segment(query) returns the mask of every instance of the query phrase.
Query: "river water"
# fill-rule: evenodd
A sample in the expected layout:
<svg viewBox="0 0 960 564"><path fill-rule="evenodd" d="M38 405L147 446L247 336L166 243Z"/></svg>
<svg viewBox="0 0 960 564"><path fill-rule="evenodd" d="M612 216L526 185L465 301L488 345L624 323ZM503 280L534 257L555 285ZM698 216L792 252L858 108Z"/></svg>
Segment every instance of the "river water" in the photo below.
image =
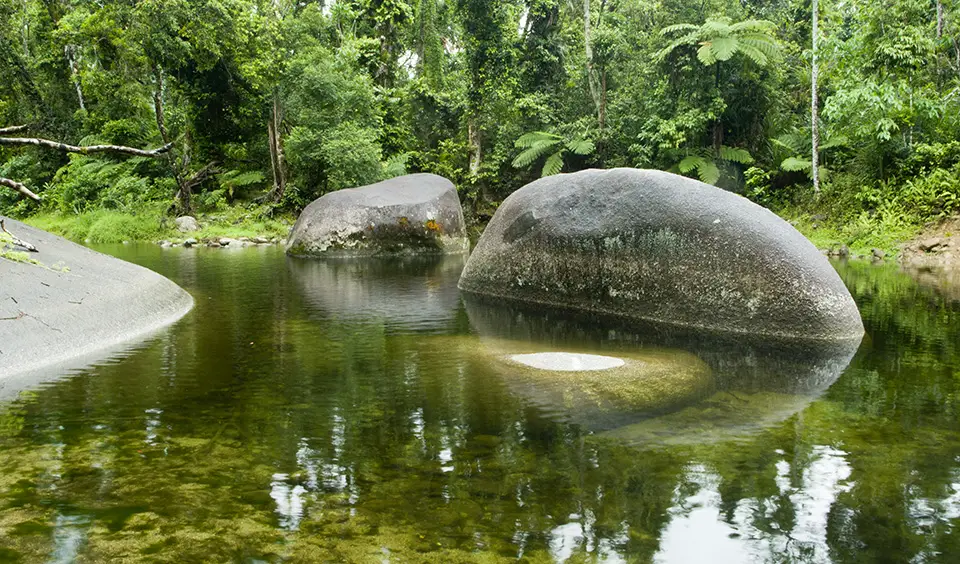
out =
<svg viewBox="0 0 960 564"><path fill-rule="evenodd" d="M749 562L960 562L960 417L960 304L935 285L922 286L895 268L855 263L836 265L860 306L868 334L861 344L826 349L713 338L462 300L455 286L463 260L326 263L287 259L279 249L160 249L150 245L100 249L158 271L188 289L197 307L177 325L92 367L23 391L0 404L0 562ZM671 406L640 410L561 384L527 379L500 361L506 352L566 350L646 359L681 371L697 365L710 370L711 386Z"/></svg>

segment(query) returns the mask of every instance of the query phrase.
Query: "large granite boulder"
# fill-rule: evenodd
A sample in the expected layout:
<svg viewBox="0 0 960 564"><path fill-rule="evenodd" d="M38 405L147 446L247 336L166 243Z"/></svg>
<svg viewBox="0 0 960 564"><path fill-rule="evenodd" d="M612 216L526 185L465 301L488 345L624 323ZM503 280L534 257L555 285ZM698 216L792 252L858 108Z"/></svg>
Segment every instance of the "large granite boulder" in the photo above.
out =
<svg viewBox="0 0 960 564"><path fill-rule="evenodd" d="M395 178L367 186L336 191L323 196L306 207L291 232L286 248L288 255L304 257L347 257L463 253L469 250L463 214L456 188L448 179L432 174L414 174Z"/></svg>
<svg viewBox="0 0 960 564"><path fill-rule="evenodd" d="M46 232L3 217L7 229L18 238L35 245L39 252L25 253L10 242L9 237L0 242L0 392L16 377L18 387L24 385L23 378L45 379L51 374L58 375L99 357L118 346L143 337L179 319L193 307L193 298L173 282L149 270L93 251Z"/></svg>
<svg viewBox="0 0 960 564"><path fill-rule="evenodd" d="M592 170L541 179L518 190L502 204L479 241L464 270L458 287L469 293L707 330L797 339L832 340L860 339L864 330L855 302L831 265L805 237L773 213L737 195L691 179L659 171L616 169Z"/></svg>

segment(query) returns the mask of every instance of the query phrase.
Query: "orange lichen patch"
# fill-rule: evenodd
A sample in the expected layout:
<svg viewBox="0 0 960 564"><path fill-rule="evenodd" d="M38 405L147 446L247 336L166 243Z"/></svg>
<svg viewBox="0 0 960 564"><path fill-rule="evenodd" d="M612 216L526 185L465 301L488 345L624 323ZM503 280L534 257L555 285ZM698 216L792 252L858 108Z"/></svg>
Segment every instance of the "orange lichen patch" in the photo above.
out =
<svg viewBox="0 0 960 564"><path fill-rule="evenodd" d="M441 231L441 225L433 219L427 221L424 225L428 230L437 232Z"/></svg>

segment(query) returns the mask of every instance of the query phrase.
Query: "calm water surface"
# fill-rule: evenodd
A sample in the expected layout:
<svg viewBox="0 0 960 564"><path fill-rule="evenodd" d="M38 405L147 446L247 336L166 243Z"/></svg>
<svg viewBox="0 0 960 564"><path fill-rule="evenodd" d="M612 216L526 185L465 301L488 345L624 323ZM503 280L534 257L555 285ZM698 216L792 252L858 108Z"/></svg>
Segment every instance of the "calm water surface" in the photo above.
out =
<svg viewBox="0 0 960 564"><path fill-rule="evenodd" d="M859 303L869 335L858 348L803 349L617 327L607 323L462 301L455 287L462 262L323 263L287 260L278 249L162 249L148 246L105 249L165 274L195 295L197 308L173 328L113 358L0 403L0 562L710 562L960 562L960 425L960 304L935 286L921 286L892 267L836 265ZM714 383L692 399L658 411L640 410L565 386L528 382L498 361L506 351L563 349L655 359L680 371L706 364Z"/></svg>

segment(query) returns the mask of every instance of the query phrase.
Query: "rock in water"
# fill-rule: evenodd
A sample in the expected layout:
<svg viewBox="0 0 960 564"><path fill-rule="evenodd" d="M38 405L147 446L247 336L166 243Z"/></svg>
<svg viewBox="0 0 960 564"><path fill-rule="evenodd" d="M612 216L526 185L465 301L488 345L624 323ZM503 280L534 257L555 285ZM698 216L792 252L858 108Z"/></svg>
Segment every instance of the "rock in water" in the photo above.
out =
<svg viewBox="0 0 960 564"><path fill-rule="evenodd" d="M286 246L287 253L293 256L308 257L338 256L343 257L462 253L470 250L462 210L455 186L445 178L430 174L414 174L391 179L368 186L341 190L327 194L307 206L294 226Z"/></svg>
<svg viewBox="0 0 960 564"><path fill-rule="evenodd" d="M504 201L479 241L459 281L460 289L471 293L708 330L790 338L826 340L860 339L864 330L856 304L834 269L808 240L775 214L737 195L691 179L659 171L616 169L594 170L545 178L523 187Z"/></svg>
<svg viewBox="0 0 960 564"><path fill-rule="evenodd" d="M173 282L145 268L104 255L35 228L7 219L5 224L12 232L36 245L38 253L16 255L8 252L0 255L0 383L0 398L18 384L12 384L12 377L23 377L22 385L32 385L27 380L65 374L67 370L98 358L117 345L136 340L182 317L193 307L193 298ZM0 253L5 246L0 242Z"/></svg>

